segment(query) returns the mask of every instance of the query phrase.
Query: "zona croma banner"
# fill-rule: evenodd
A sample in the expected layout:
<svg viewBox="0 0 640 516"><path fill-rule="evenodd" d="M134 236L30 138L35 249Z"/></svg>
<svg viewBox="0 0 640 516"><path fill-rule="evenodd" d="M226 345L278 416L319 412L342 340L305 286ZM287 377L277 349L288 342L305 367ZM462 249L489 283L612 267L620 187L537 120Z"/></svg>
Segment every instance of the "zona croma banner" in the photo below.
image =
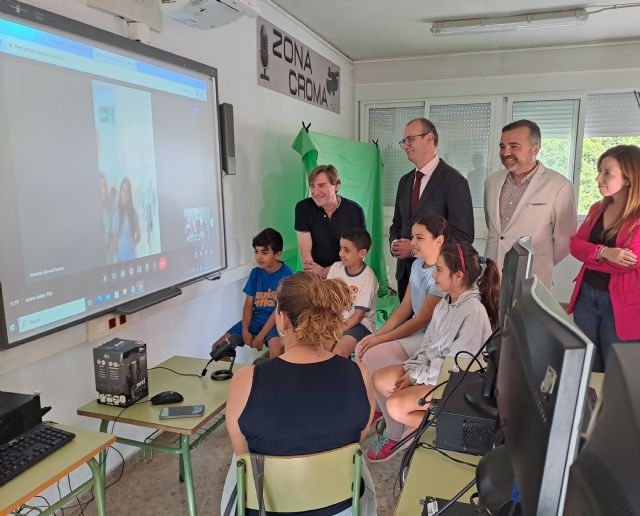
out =
<svg viewBox="0 0 640 516"><path fill-rule="evenodd" d="M340 113L340 67L261 17L257 18L257 65L258 85L336 113Z"/></svg>

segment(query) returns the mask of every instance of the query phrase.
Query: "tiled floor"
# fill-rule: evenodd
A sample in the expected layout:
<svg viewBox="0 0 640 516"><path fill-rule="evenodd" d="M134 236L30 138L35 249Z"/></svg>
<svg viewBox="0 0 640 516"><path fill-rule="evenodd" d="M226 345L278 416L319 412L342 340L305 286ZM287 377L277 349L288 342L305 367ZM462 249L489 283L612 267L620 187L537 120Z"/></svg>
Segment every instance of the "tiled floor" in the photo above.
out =
<svg viewBox="0 0 640 516"><path fill-rule="evenodd" d="M142 464L132 460L126 465L123 477L106 491L107 514L121 516L133 515L137 516L178 515L188 514L184 486L178 482L178 465L176 457L156 453L149 464ZM202 446L192 453L192 461L196 490L198 515L220 515L220 498L224 481L229 467L232 453L225 425L208 438ZM393 516L396 500L393 495L393 488L400 462L400 454L381 464L370 464L370 470L376 486L379 516ZM84 515L89 516L96 515L95 506L92 502L84 511ZM374 432L365 441L364 450L372 445L375 440ZM65 515L69 516L82 514L78 509L65 509ZM118 476L116 471L109 478L108 483L112 483ZM175 436L165 434L164 438L170 439Z"/></svg>

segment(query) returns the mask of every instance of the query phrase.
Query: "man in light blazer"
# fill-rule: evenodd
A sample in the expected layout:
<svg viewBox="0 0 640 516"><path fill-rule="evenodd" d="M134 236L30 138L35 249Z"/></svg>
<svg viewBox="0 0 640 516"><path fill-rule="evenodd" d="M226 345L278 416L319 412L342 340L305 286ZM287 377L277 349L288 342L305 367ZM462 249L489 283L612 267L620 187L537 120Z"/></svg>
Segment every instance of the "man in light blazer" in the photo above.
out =
<svg viewBox="0 0 640 516"><path fill-rule="evenodd" d="M485 255L495 261L501 270L505 254L521 236L531 235L533 245L533 271L548 288L552 287L553 267L569 254L570 237L575 234L577 224L574 192L572 183L559 173L546 167L536 159L541 146L541 134L538 125L528 120L518 120L503 127L500 145L500 159L505 168L489 175L485 181L485 215L488 232Z"/></svg>
<svg viewBox="0 0 640 516"><path fill-rule="evenodd" d="M401 300L406 290L413 261L410 242L412 225L423 216L429 213L437 214L446 219L450 227L450 235L458 242L472 243L474 236L474 223L471 196L467 180L461 173L449 165L437 155L438 133L433 123L424 117L407 122L400 144L410 161L415 165L415 169L401 177L398 185L393 220L390 229L391 254L397 258L396 276L399 296Z"/></svg>

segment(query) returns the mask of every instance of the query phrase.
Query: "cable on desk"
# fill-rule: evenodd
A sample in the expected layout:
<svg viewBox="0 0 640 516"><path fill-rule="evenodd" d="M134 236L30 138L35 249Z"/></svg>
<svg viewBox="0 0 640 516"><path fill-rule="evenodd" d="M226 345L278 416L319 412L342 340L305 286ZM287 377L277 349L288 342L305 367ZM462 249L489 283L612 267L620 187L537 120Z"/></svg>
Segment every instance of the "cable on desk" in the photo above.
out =
<svg viewBox="0 0 640 516"><path fill-rule="evenodd" d="M418 442L421 436L429 427L433 425L453 394L463 382L466 376L469 372L474 361L476 361L487 345L495 336L501 330L498 326L485 341L478 351L473 357L457 382L449 392L446 397L442 399L438 405L437 410L433 415L429 421L427 421L431 411L426 412L421 423L416 431L412 433L414 440L408 448L403 457L401 463L401 467L397 477L396 484L399 478L401 488L404 484L402 476L402 472L409 467ZM428 394L421 399L426 399L431 392L431 390Z"/></svg>
<svg viewBox="0 0 640 516"><path fill-rule="evenodd" d="M440 516L456 503L460 498L476 484L475 478L464 487L445 505L434 514L434 516Z"/></svg>
<svg viewBox="0 0 640 516"><path fill-rule="evenodd" d="M182 376L193 377L200 378L203 376L199 374L185 373L183 373L179 372L167 367L161 366L156 366L151 368L148 370L158 369L162 369L167 370L175 374Z"/></svg>
<svg viewBox="0 0 640 516"><path fill-rule="evenodd" d="M458 364L458 358L461 354L463 355L467 355L471 357L472 362L474 361L478 364L480 369L478 370L482 373L486 372L485 371L485 368L483 364L472 353L466 350L462 350L458 352L457 352L454 358L455 364L458 369L460 370L464 369Z"/></svg>
<svg viewBox="0 0 640 516"><path fill-rule="evenodd" d="M419 447L429 449L435 451L439 453L445 457L456 463L464 465L469 466L475 469L477 465L473 463L467 462L453 457L441 449L428 443L419 443Z"/></svg>
<svg viewBox="0 0 640 516"><path fill-rule="evenodd" d="M149 400L141 400L130 405L123 407L114 420L113 423L110 434L113 434L115 427L115 425L122 414L129 408L143 403L147 403L151 401ZM105 459L106 461L106 456Z"/></svg>

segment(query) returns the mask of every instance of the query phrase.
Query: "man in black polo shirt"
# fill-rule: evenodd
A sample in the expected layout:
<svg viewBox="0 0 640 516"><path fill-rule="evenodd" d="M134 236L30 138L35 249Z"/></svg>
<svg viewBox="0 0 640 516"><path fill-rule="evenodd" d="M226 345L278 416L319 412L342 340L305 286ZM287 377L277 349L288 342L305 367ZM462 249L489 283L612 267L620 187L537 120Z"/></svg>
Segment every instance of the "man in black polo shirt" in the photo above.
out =
<svg viewBox="0 0 640 516"><path fill-rule="evenodd" d="M325 277L330 266L339 260L340 236L344 230L355 228L365 228L365 218L363 210L358 204L337 194L340 184L338 173L335 167L331 165L320 165L310 172L308 178L310 193L311 197L305 199L297 203L295 210L295 228L303 269L315 272Z"/></svg>

